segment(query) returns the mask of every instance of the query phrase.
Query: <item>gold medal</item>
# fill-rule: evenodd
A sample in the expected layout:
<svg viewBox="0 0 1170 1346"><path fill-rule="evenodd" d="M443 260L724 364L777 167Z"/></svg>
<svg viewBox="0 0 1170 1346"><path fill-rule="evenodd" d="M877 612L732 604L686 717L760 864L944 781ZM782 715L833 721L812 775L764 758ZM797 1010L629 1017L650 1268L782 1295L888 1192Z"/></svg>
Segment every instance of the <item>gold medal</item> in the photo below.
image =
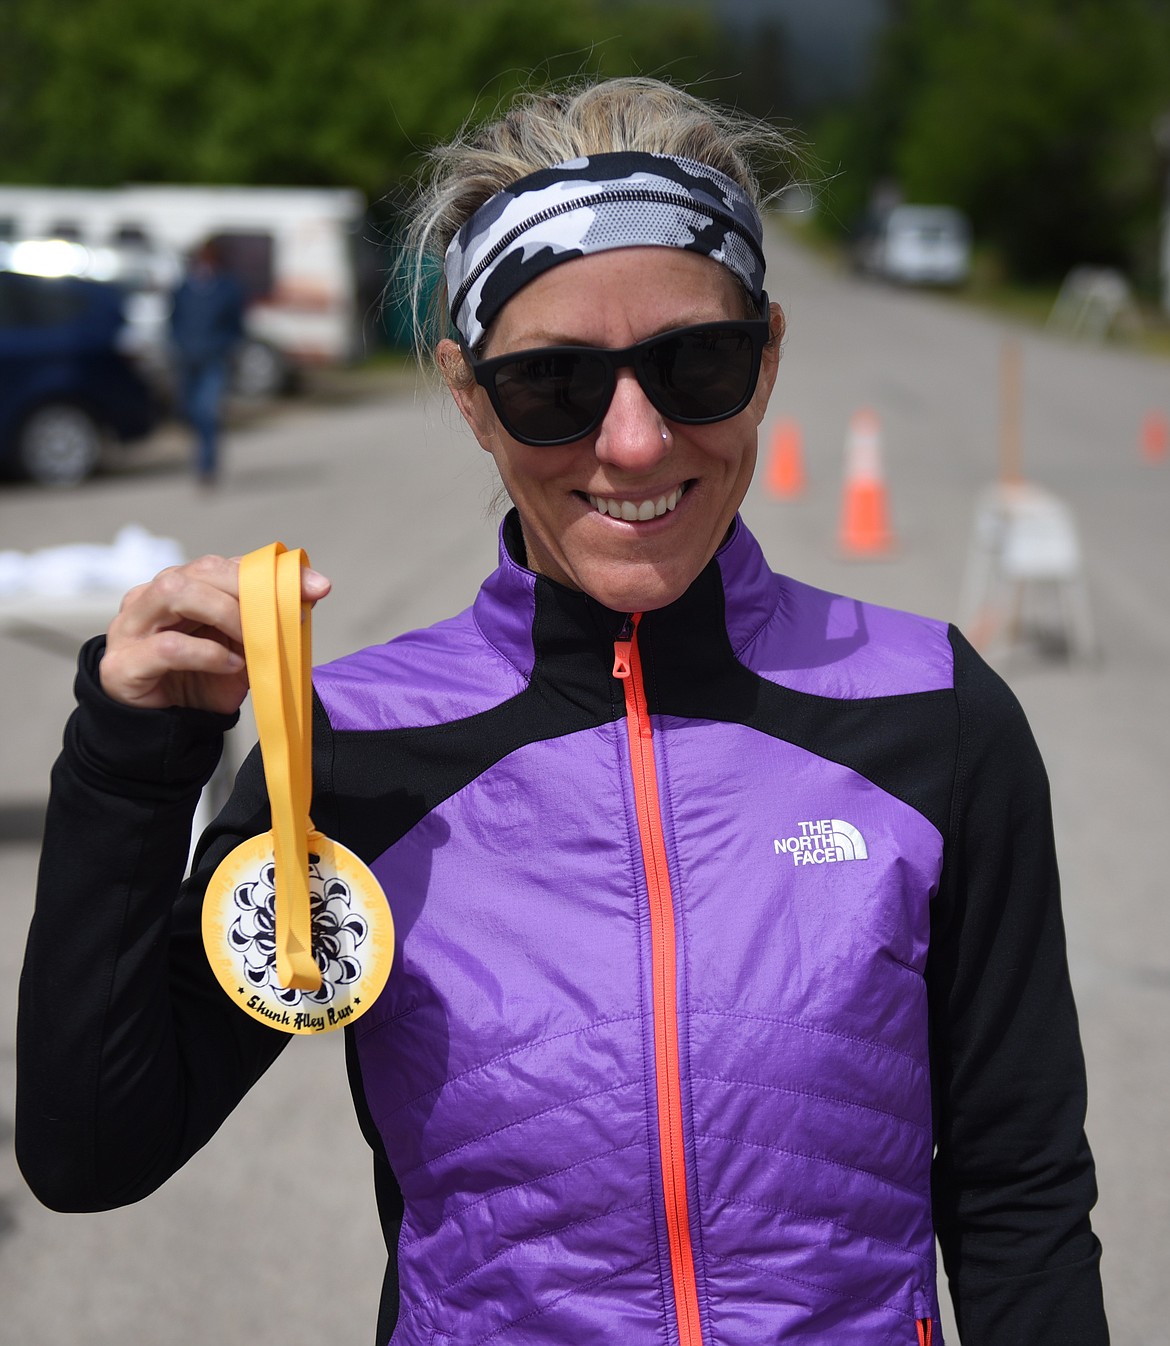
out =
<svg viewBox="0 0 1170 1346"><path fill-rule="evenodd" d="M377 999L389 975L394 949L394 927L387 900L375 876L357 856L314 829L309 814L311 779L309 615L300 601L300 576L306 555L275 543L245 556L240 563L240 599L246 659L272 815L272 830L238 845L216 869L203 900L202 929L208 960L224 991L252 1017L288 1033L317 1034L352 1023Z"/></svg>
<svg viewBox="0 0 1170 1346"><path fill-rule="evenodd" d="M203 902L203 935L209 961L224 991L254 1018L289 1033L324 1032L354 1021L374 1000L387 979L394 952L394 929L386 899L371 871L347 849L318 833L308 837L308 880L313 953L322 979L316 991L282 985L276 968L276 894L274 844L271 831L237 846L216 870Z"/></svg>

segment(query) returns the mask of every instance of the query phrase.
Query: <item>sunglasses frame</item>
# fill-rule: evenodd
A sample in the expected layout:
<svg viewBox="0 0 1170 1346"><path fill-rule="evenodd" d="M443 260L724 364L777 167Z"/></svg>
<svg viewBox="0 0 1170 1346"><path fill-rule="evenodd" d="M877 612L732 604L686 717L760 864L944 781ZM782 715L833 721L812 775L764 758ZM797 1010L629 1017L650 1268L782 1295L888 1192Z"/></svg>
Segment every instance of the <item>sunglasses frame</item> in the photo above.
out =
<svg viewBox="0 0 1170 1346"><path fill-rule="evenodd" d="M764 350L770 338L769 303L765 293L760 302L762 317L736 320L723 320L693 324L661 332L625 348L611 348L566 344L520 350L482 359L476 357L464 341L460 342L461 350L477 384L483 387L502 426L514 440L533 447L559 447L584 439L599 427L608 411L616 388L618 369L631 368L649 402L668 420L685 425L707 425L730 419L745 409L754 395L758 382ZM752 349L752 366L745 393L734 407L714 415L696 417L673 415L660 405L656 391L646 387L640 374L637 358L658 344L690 332L737 331L748 335ZM495 379L501 369L519 360L574 354L600 357L608 382L608 388L595 415L582 430L552 439L536 438L517 432L501 402Z"/></svg>

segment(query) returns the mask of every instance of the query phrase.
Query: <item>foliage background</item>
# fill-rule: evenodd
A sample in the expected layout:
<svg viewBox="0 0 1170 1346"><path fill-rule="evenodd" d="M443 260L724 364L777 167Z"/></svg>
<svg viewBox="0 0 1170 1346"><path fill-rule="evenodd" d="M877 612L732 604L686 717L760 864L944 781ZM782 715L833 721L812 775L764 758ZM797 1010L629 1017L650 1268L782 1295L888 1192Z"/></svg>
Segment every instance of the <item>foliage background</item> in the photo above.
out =
<svg viewBox="0 0 1170 1346"><path fill-rule="evenodd" d="M485 115L518 86L574 74L658 73L687 84L730 69L729 43L709 10L688 5L571 0L538 6L523 0L236 0L210 4L205 0L8 0L0 50L0 179L95 186L136 180L357 186L374 198L410 175L418 149L450 135L474 111Z"/></svg>
<svg viewBox="0 0 1170 1346"><path fill-rule="evenodd" d="M948 202L967 211L983 244L993 249L1008 275L1028 281L1057 280L1078 263L1119 266L1148 291L1156 284L1159 221L1170 174L1170 2L1159 0L897 0L865 93L849 105L829 111L820 123L817 145L825 160L839 171L830 184L828 222L845 232L861 217L876 186L893 183L908 200Z"/></svg>
<svg viewBox="0 0 1170 1346"><path fill-rule="evenodd" d="M164 181L358 186L388 214L427 146L450 135L466 118L490 114L516 88L576 74L648 73L663 76L758 115L796 120L808 130L815 151L807 170L817 189L824 227L841 236L856 228L876 190L891 184L909 200L949 202L969 212L982 248L1011 279L1045 282L1081 262L1120 266L1146 291L1156 286L1159 217L1170 181L1170 0L836 0L815 10L780 0L569 0L537 6L525 0L253 0L0 0L0 181L74 185ZM850 90L831 76L834 31L841 56L876 25L882 35L872 48L867 82ZM830 65L815 68L799 38L816 20Z"/></svg>

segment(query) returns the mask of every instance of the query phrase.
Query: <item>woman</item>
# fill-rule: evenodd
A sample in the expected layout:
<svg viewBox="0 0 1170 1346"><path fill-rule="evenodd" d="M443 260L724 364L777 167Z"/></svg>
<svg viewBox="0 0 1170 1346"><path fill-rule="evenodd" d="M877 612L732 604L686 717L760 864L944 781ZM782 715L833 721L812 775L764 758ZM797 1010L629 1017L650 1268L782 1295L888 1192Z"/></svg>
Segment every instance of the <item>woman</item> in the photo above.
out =
<svg viewBox="0 0 1170 1346"><path fill-rule="evenodd" d="M764 292L758 190L744 157L757 132L664 85L633 79L521 99L503 119L443 152L415 232L419 248L444 251L449 336L436 356L456 402L511 496L497 569L462 616L316 670L314 820L370 863L389 895L401 941L384 994L346 1036L356 1105L371 1146L390 1256L378 1340L422 1342L938 1343L933 1240L941 1239L964 1342L1104 1343L1081 1057L1065 962L1044 770L1017 703L954 629L832 596L773 574L737 514L755 466L757 432L776 376L784 318ZM76 711L57 767L23 1002L19 1154L31 1184L50 1205L86 1210L138 1199L204 1143L287 1041L227 1003L197 939L201 893L216 862L268 823L258 764L250 760L176 902L191 811L245 690L235 562L205 557L131 593L105 639L83 652ZM304 598L322 599L329 582L306 575ZM68 1013L53 1008L59 985L74 987Z"/></svg>

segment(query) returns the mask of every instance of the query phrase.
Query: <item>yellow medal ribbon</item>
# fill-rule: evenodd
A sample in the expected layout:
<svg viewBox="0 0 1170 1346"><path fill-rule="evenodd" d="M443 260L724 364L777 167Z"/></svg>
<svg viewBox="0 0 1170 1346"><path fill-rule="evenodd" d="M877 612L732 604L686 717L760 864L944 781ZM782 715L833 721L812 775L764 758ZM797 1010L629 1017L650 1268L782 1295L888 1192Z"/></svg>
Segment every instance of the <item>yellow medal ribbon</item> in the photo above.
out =
<svg viewBox="0 0 1170 1346"><path fill-rule="evenodd" d="M246 661L271 810L275 861L276 964L278 979L284 987L315 991L321 986L321 972L313 956L309 881L311 774L311 733L308 717L311 700L311 616L301 597L301 571L309 564L303 549L289 550L278 541L242 557L239 574L240 601Z"/></svg>
<svg viewBox="0 0 1170 1346"><path fill-rule="evenodd" d="M392 915L377 878L357 856L316 830L311 819L311 617L301 597L301 572L309 564L305 552L276 542L248 554L240 562L239 593L246 662L271 812L271 831L239 844L219 865L205 893L202 926L209 963L225 992L253 1017L281 1031L306 1034L327 1031L353 1022L375 1002L390 974L395 942Z"/></svg>

